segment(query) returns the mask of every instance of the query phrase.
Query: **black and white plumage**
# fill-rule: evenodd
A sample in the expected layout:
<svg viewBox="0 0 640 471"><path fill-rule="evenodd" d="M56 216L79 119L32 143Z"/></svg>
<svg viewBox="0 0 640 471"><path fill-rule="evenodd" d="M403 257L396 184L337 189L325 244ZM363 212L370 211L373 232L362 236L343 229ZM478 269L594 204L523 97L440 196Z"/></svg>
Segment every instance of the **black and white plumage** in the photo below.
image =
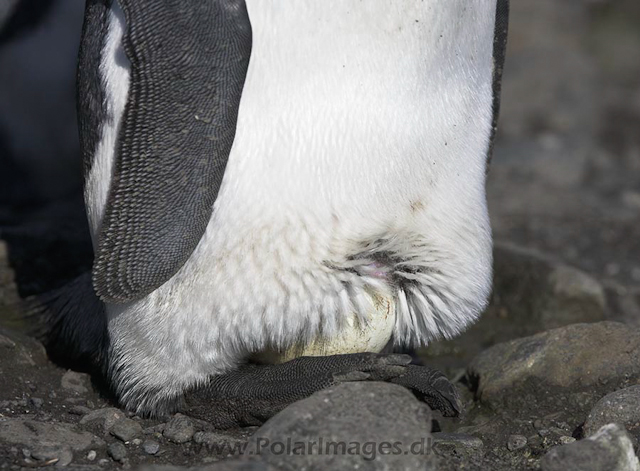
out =
<svg viewBox="0 0 640 471"><path fill-rule="evenodd" d="M279 364L264 377L258 367L241 365L257 352L334 337L354 322L365 330L377 299L387 300L391 311L389 336L395 344L413 346L456 335L476 319L486 304L491 282L491 238L485 198L485 171L495 120L506 32L506 0L387 1L383 2L226 0L191 3L180 1L90 0L87 5L78 76L81 141L85 162L85 197L96 255L92 283L105 308L94 315L104 320L97 335L107 348L103 365L121 403L140 413L159 413L181 398L184 392L210 383L220 391L237 370L251 376L256 384L268 384L278 367L285 378L293 371ZM425 389L445 379L431 371L407 367L403 356L344 356L333 363L341 373L354 369L410 387L424 381ZM331 360L304 360L319 378L310 391L331 383ZM78 314L72 301L63 317L53 314L59 325L73 325ZM456 402L451 385L444 396Z"/></svg>

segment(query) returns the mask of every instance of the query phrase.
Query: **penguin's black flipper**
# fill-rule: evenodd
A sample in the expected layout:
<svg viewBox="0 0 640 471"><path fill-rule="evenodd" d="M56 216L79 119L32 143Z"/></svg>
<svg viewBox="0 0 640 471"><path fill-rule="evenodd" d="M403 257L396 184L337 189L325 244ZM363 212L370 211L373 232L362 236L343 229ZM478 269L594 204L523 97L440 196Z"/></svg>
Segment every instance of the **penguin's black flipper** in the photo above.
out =
<svg viewBox="0 0 640 471"><path fill-rule="evenodd" d="M156 289L174 275L188 259L203 235L211 216L234 138L239 104L251 52L251 28L244 0L216 0L189 2L182 0L117 0L125 15L124 49L130 64L130 84L116 150L116 158L93 271L93 282L99 297L106 302L126 302L141 298Z"/></svg>
<svg viewBox="0 0 640 471"><path fill-rule="evenodd" d="M494 31L493 52L493 62L492 93L493 97L492 110L492 124L487 162L487 172L492 158L499 116L503 69L505 61L508 31L509 12L510 8L509 0L497 0Z"/></svg>
<svg viewBox="0 0 640 471"><path fill-rule="evenodd" d="M206 420L218 428L231 428L239 426L259 425L295 401L305 398L318 391L345 381L358 381L367 380L392 382L406 387L433 408L439 410L446 416L457 416L461 411L461 403L455 388L440 372L423 366L410 365L411 357L407 355L395 354L358 353L320 357L301 357L278 365L247 365L223 375L214 377L208 385L186 394L186 414Z"/></svg>

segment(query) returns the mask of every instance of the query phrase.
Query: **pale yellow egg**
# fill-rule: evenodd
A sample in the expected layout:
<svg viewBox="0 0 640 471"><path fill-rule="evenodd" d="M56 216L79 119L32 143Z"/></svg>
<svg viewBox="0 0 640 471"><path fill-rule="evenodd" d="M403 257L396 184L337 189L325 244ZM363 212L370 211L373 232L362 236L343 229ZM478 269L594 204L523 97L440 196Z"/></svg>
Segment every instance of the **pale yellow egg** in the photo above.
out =
<svg viewBox="0 0 640 471"><path fill-rule="evenodd" d="M361 323L355 315L347 320L338 334L330 338L320 337L309 343L299 343L282 350L270 349L254 354L252 360L259 363L268 364L273 364L285 362L301 356L321 356L365 352L381 352L391 339L395 322L395 304L393 298L388 296L372 295L372 308L367 317L368 323Z"/></svg>

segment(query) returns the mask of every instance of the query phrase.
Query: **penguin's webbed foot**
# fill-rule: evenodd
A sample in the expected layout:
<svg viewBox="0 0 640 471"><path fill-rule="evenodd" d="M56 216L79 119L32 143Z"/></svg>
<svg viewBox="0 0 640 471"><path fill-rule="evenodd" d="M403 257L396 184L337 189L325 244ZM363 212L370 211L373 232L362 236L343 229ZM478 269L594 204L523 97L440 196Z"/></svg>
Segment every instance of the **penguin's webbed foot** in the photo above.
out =
<svg viewBox="0 0 640 471"><path fill-rule="evenodd" d="M247 364L225 374L216 376L205 386L189 392L186 396L187 414L207 420L217 428L230 428L240 426L259 425L289 405L325 388L347 381L385 381L405 386L433 409L440 410L444 416L458 416L462 408L456 389L441 372L424 366L412 365L410 356L402 354L355 353L320 357L301 357L282 364L268 365Z"/></svg>

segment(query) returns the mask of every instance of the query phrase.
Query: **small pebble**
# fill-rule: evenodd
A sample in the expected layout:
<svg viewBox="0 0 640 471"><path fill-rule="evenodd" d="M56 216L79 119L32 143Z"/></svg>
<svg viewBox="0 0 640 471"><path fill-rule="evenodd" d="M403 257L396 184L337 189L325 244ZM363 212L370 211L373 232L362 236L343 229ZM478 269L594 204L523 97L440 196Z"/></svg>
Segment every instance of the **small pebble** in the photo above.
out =
<svg viewBox="0 0 640 471"><path fill-rule="evenodd" d="M533 425L536 430L542 429L545 427L543 419L536 419L535 421L534 419Z"/></svg>
<svg viewBox="0 0 640 471"><path fill-rule="evenodd" d="M97 454L95 450L90 450L87 455L87 460L92 461L96 459Z"/></svg>
<svg viewBox="0 0 640 471"><path fill-rule="evenodd" d="M93 410L81 418L80 424L84 425L93 423L94 422L101 422L105 433L109 432L114 425L119 421L125 418L124 414L120 410L110 407L94 410Z"/></svg>
<svg viewBox="0 0 640 471"><path fill-rule="evenodd" d="M91 409L87 407L79 405L74 405L67 411L71 414L76 415L85 415L90 413Z"/></svg>
<svg viewBox="0 0 640 471"><path fill-rule="evenodd" d="M142 440L138 438L136 438L132 440L132 444L138 446L142 444Z"/></svg>
<svg viewBox="0 0 640 471"><path fill-rule="evenodd" d="M127 454L125 446L120 442L115 442L109 444L107 448L108 453L114 461L120 462L124 460Z"/></svg>
<svg viewBox="0 0 640 471"><path fill-rule="evenodd" d="M160 446L156 441L150 440L145 440L142 445L144 452L151 455L154 455L159 452Z"/></svg>
<svg viewBox="0 0 640 471"><path fill-rule="evenodd" d="M142 434L142 429L141 425L137 422L131 419L126 418L122 418L115 423L112 427L110 431L111 434L124 442L127 442L132 440L136 437Z"/></svg>
<svg viewBox="0 0 640 471"><path fill-rule="evenodd" d="M512 435L508 437L507 447L509 451L515 451L524 448L527 444L527 438L521 435Z"/></svg>
<svg viewBox="0 0 640 471"><path fill-rule="evenodd" d="M577 440L573 437L569 436L560 436L559 439L558 439L561 444L567 444L575 442Z"/></svg>
<svg viewBox="0 0 640 471"><path fill-rule="evenodd" d="M161 423L156 425L155 425L144 429L143 432L145 435L149 435L162 434L166 425L167 424Z"/></svg>
<svg viewBox="0 0 640 471"><path fill-rule="evenodd" d="M35 397L31 397L29 400L29 403L34 407L37 409L39 409L42 407L44 403L43 399Z"/></svg>
<svg viewBox="0 0 640 471"><path fill-rule="evenodd" d="M73 454L70 448L65 448L60 454L57 458L58 458L58 461L56 462L56 466L60 467L67 466L73 461Z"/></svg>
<svg viewBox="0 0 640 471"><path fill-rule="evenodd" d="M89 389L84 385L87 380L88 375L69 370L65 373L61 379L61 384L62 388L73 391L80 394L87 393Z"/></svg>
<svg viewBox="0 0 640 471"><path fill-rule="evenodd" d="M163 432L164 437L175 443L185 443L191 440L196 431L193 423L190 418L181 414L175 414L166 425Z"/></svg>

